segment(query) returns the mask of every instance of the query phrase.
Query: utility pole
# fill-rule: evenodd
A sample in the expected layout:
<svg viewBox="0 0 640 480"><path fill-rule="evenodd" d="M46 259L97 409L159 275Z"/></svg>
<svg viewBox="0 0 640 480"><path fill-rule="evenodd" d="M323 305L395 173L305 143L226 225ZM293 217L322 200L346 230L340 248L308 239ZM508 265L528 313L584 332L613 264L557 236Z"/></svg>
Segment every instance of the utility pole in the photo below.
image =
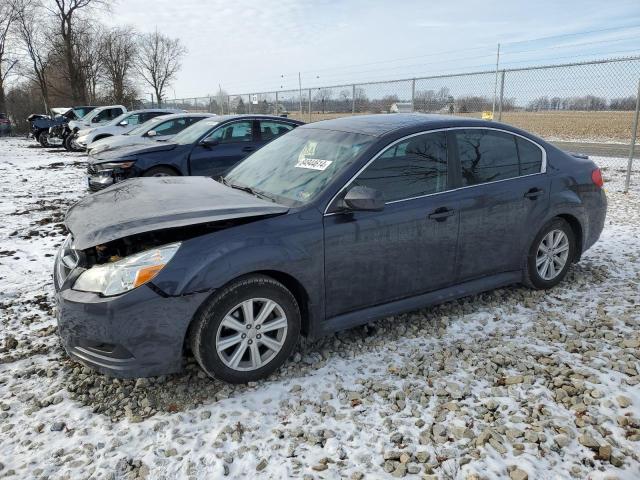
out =
<svg viewBox="0 0 640 480"><path fill-rule="evenodd" d="M224 115L224 103L222 100L222 90L220 82L219 84L219 95L218 95L220 102L221 114Z"/></svg>
<svg viewBox="0 0 640 480"><path fill-rule="evenodd" d="M494 93L493 97L492 114L492 120L495 114L496 100L497 93L498 79L499 64L500 52L500 44L498 43L497 53L496 64L495 80L494 85Z"/></svg>
<svg viewBox="0 0 640 480"><path fill-rule="evenodd" d="M298 75L299 79L299 104L300 114L302 117L302 93L301 78L301 74L299 71Z"/></svg>

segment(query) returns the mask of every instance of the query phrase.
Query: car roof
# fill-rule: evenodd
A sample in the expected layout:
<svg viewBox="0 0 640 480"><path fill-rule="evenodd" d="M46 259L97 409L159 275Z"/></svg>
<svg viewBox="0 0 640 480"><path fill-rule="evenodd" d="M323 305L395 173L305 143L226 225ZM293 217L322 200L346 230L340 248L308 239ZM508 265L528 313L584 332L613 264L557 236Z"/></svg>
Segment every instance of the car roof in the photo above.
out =
<svg viewBox="0 0 640 480"><path fill-rule="evenodd" d="M313 128L365 134L379 137L401 129L408 128L423 127L431 129L459 126L490 126L503 125L473 118L436 114L410 113L391 113L385 114L357 115L305 124L303 128Z"/></svg>
<svg viewBox="0 0 640 480"><path fill-rule="evenodd" d="M159 120L166 120L180 118L189 117L202 118L219 117L218 115L211 113L196 113L182 112L180 113L172 113L164 115L157 116L150 120L152 121Z"/></svg>
<svg viewBox="0 0 640 480"><path fill-rule="evenodd" d="M223 122L228 120L245 118L250 119L262 119L283 121L293 123L300 125L302 125L305 123L300 121L286 117L276 116L278 115L252 114L235 114L233 115L217 115L216 118L219 122Z"/></svg>
<svg viewBox="0 0 640 480"><path fill-rule="evenodd" d="M124 113L128 114L132 114L146 112L159 112L180 113L186 113L186 111L182 109L175 109L165 108L159 107L161 108L150 108L134 110L130 110Z"/></svg>

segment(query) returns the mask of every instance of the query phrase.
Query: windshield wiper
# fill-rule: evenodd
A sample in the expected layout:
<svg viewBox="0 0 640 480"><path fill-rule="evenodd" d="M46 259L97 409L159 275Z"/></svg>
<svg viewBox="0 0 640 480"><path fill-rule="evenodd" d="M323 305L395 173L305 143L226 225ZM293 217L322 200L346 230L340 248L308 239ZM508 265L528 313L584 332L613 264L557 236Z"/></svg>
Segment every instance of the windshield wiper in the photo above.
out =
<svg viewBox="0 0 640 480"><path fill-rule="evenodd" d="M226 178L221 176L220 179L221 183L231 188L240 190L246 192L259 198L267 199L275 203L275 200L267 195L261 192L259 192L248 186L241 185L232 183L227 181Z"/></svg>

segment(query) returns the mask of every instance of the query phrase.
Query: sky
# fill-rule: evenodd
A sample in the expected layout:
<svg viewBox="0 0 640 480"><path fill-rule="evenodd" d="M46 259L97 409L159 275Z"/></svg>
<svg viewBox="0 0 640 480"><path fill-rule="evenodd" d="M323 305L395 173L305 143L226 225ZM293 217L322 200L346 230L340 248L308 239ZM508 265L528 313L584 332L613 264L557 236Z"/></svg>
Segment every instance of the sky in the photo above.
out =
<svg viewBox="0 0 640 480"><path fill-rule="evenodd" d="M120 0L107 12L100 13L106 22L115 25L131 24L141 31L158 30L181 40L188 49L178 78L168 92L169 97L183 98L215 94L220 86L229 94L297 89L299 71L303 88L371 81L495 69L497 44L501 44L501 68L577 61L614 56L640 55L640 0L501 1L365 0L338 1L334 0L279 0L275 2L240 0Z"/></svg>

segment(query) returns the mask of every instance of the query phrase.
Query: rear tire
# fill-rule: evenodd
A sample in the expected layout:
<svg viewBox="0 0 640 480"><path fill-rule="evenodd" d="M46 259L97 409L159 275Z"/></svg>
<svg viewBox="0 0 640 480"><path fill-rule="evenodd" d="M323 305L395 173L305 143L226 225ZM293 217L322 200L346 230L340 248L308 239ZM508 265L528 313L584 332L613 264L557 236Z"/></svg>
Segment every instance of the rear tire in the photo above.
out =
<svg viewBox="0 0 640 480"><path fill-rule="evenodd" d="M147 177L161 177L174 176L178 176L178 173L174 170L168 167L153 167L145 172L142 176Z"/></svg>
<svg viewBox="0 0 640 480"><path fill-rule="evenodd" d="M270 277L262 275L251 275L238 279L213 296L204 306L196 316L190 331L190 344L193 355L203 370L210 376L233 384L255 381L266 377L279 368L290 355L299 337L301 321L298 303L290 291L283 285Z"/></svg>
<svg viewBox="0 0 640 480"><path fill-rule="evenodd" d="M576 242L574 233L570 225L564 220L560 218L555 218L545 225L536 236L530 247L525 263L523 283L530 288L539 289L546 289L551 288L560 283L566 275L570 265L576 256Z"/></svg>

